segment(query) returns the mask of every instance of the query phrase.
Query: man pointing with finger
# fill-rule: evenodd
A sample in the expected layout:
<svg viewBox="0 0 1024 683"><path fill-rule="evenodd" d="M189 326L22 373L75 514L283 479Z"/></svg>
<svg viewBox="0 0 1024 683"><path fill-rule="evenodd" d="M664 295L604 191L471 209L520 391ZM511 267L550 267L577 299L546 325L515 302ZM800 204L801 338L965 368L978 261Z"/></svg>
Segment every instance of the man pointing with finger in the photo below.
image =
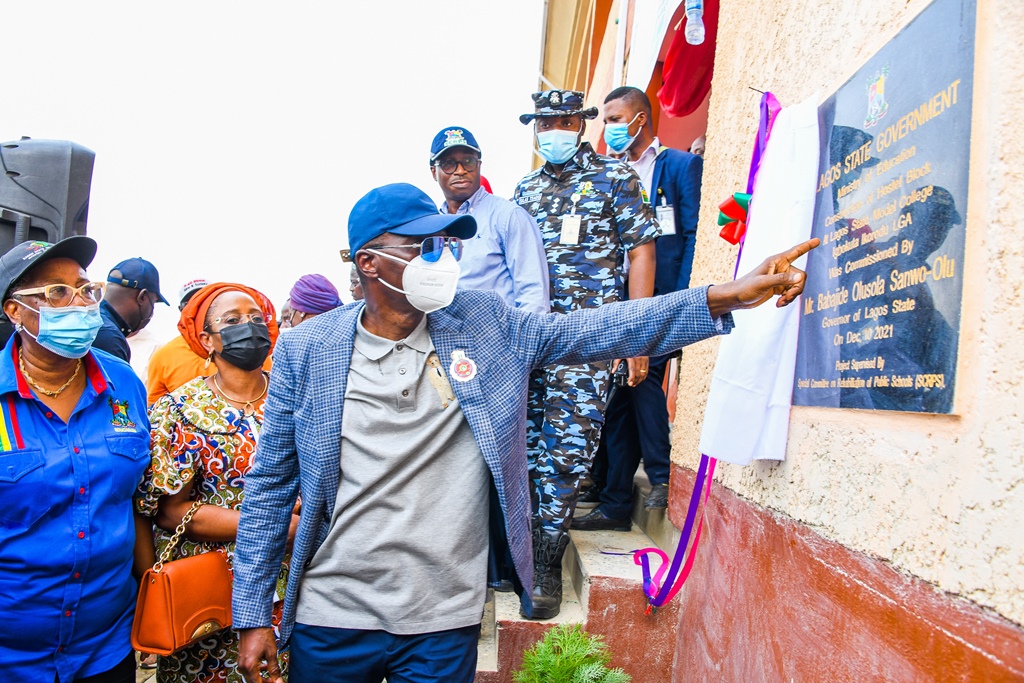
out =
<svg viewBox="0 0 1024 683"><path fill-rule="evenodd" d="M527 384L532 370L548 365L663 353L731 330L731 310L756 306L779 294L778 306L790 304L803 290L804 274L791 263L818 244L815 239L765 261L756 271L732 283L559 315L509 308L495 292L456 291L463 240L477 230L472 216L439 215L427 195L409 185L397 184L375 189L358 201L349 217L349 242L365 299L321 315L278 340L258 450L247 478L234 562L233 624L240 633L239 669L250 683L260 680L261 670L281 682L270 618L276 572L284 553L292 507L301 488L302 506L281 625L281 644L290 644L290 683L329 682L379 683L470 682L475 678L477 643L485 594L489 490L494 489L526 604L532 593L531 511L525 437Z"/></svg>

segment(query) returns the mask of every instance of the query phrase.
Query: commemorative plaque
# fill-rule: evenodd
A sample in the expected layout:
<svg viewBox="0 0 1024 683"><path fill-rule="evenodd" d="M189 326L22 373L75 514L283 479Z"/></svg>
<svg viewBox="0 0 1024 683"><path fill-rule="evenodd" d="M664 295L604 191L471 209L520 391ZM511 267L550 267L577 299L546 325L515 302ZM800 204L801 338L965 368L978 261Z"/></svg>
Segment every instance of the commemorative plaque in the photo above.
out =
<svg viewBox="0 0 1024 683"><path fill-rule="evenodd" d="M813 233L822 245L810 253L800 326L793 403L797 405L940 413L952 413L959 334L971 126L976 0L935 0L819 108L821 147Z"/></svg>

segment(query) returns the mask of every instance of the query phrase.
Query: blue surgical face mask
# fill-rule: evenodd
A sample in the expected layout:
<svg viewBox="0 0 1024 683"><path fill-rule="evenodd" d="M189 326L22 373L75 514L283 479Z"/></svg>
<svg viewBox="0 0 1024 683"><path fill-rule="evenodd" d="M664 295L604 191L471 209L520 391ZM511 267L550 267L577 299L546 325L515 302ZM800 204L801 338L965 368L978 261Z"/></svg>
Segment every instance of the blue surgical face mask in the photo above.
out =
<svg viewBox="0 0 1024 683"><path fill-rule="evenodd" d="M539 154L552 164L563 164L573 157L579 147L581 131L574 131L552 130L553 131L538 132L536 135Z"/></svg>
<svg viewBox="0 0 1024 683"><path fill-rule="evenodd" d="M83 307L71 306L55 308L44 307L37 310L15 299L21 305L39 314L39 327L38 336L33 335L19 324L19 329L35 339L41 346L57 355L67 358L81 358L89 351L103 323L98 304Z"/></svg>
<svg viewBox="0 0 1024 683"><path fill-rule="evenodd" d="M629 148L639 135L639 128L636 135L630 136L628 132L629 127L634 123L639 115L639 111L629 123L621 123L605 124L604 135L604 139L608 147L616 153L620 153L624 152Z"/></svg>

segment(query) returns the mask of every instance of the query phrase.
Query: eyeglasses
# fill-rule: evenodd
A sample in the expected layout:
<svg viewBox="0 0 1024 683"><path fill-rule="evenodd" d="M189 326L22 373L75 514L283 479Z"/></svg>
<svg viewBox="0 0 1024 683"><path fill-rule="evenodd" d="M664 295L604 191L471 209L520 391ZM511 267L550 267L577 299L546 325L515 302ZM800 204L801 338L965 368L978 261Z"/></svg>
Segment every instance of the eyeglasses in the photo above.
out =
<svg viewBox="0 0 1024 683"><path fill-rule="evenodd" d="M223 323L226 326L231 326L248 322L258 325L267 325L266 321L263 315L258 313L243 315L231 314L213 319L205 328L209 332L210 325ZM215 334L218 332L211 332Z"/></svg>
<svg viewBox="0 0 1024 683"><path fill-rule="evenodd" d="M10 293L14 296L43 295L48 305L55 308L65 307L71 304L79 294L87 303L99 303L103 298L106 286L106 282L89 282L78 287L62 284L51 284L36 288L20 290Z"/></svg>
<svg viewBox="0 0 1024 683"><path fill-rule="evenodd" d="M425 238L420 244L400 245L369 245L363 248L370 250L379 249L411 249L420 248L422 258L428 262L436 262L441 258L446 243L450 249L456 261L460 260L463 252L463 243L459 238L438 236Z"/></svg>
<svg viewBox="0 0 1024 683"><path fill-rule="evenodd" d="M461 159L448 158L434 163L446 174L452 174L460 164L467 173L471 173L479 167L481 159L477 157L468 157Z"/></svg>

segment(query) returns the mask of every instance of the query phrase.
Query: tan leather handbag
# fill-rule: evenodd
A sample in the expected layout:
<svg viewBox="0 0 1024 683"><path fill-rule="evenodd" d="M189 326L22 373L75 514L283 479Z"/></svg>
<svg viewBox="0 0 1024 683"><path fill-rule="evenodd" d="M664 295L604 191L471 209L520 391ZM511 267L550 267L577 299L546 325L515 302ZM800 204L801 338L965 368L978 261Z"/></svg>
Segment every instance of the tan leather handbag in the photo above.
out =
<svg viewBox="0 0 1024 683"><path fill-rule="evenodd" d="M194 642L231 625L232 578L225 554L218 552L210 552L169 562L170 556L201 503L197 500L179 524L156 564L145 572L141 581L131 638L132 646L139 651L166 656L184 648Z"/></svg>

